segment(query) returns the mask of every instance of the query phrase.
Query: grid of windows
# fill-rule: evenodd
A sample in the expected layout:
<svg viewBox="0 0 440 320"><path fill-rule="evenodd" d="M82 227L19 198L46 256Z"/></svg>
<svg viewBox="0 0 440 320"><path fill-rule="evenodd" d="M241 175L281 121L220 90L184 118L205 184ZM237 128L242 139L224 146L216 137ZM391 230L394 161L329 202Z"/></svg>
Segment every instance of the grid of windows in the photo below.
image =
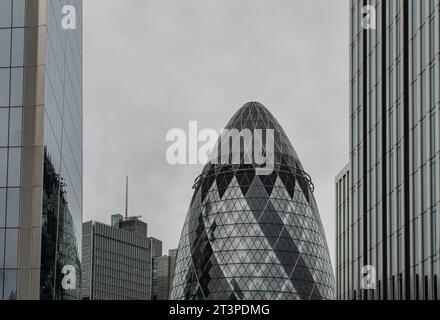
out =
<svg viewBox="0 0 440 320"><path fill-rule="evenodd" d="M173 280L176 261L176 256L163 256L159 257L153 257L152 264L152 281L151 296L151 300L169 300Z"/></svg>
<svg viewBox="0 0 440 320"><path fill-rule="evenodd" d="M439 222L437 216L439 201L439 166L440 88L439 84L440 62L440 5L438 0L380 1L352 0L351 5L351 61L350 146L349 215L342 228L338 229L337 251L348 250L344 256L337 255L337 267L338 297L342 299L438 299L438 288L437 277L439 270ZM377 273L376 290L364 290L360 287L362 266L373 265ZM361 27L363 19L362 8L367 5L373 6L376 11L376 29L365 30ZM348 230L348 242L344 235L344 230Z"/></svg>
<svg viewBox="0 0 440 320"><path fill-rule="evenodd" d="M338 245L336 248L336 259L338 263L336 270L336 278L339 280L336 284L338 293L348 292L349 280L348 282L349 274L350 254L349 250L350 246L349 240L350 240L350 217L349 213L350 203L350 199L349 195L350 191L349 183L350 179L349 167L347 166L339 175L336 179L336 232Z"/></svg>
<svg viewBox="0 0 440 320"><path fill-rule="evenodd" d="M24 24L25 0L18 1L6 0L0 2L0 299L16 299L17 295L16 283L18 268L18 247L20 203L21 171L22 136L22 115L23 104L22 100L23 80Z"/></svg>
<svg viewBox="0 0 440 320"><path fill-rule="evenodd" d="M63 290L61 284L63 276L62 270L64 266L75 266L78 289L80 282L80 264L82 209L82 0L50 0L46 1L0 0L0 299L74 299L79 297L79 290ZM62 28L62 6L67 4L75 6L77 29L67 31Z"/></svg>
<svg viewBox="0 0 440 320"><path fill-rule="evenodd" d="M151 261L150 242L147 238L128 231L98 223L88 222L84 223L83 250L83 270L82 295L83 299L100 300L149 300L151 292L150 282L151 278Z"/></svg>

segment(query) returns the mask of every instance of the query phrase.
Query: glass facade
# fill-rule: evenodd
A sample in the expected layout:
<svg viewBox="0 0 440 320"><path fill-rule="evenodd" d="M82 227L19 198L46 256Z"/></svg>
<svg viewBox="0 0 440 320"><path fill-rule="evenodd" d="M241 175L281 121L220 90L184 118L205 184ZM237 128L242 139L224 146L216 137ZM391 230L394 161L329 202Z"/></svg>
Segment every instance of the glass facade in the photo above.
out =
<svg viewBox="0 0 440 320"><path fill-rule="evenodd" d="M24 43L25 9L25 1L2 1L0 3L0 299L17 299L17 279L19 267L18 262L19 230L21 178L21 156L23 148L22 140L23 90Z"/></svg>
<svg viewBox="0 0 440 320"><path fill-rule="evenodd" d="M439 83L440 63L440 2L436 0L418 0L366 1L352 0L350 14L351 45L350 50L351 61L350 146L349 210L344 219L338 210L337 261L337 294L339 299L438 299L439 249L439 187L440 143L439 139L440 117L440 87ZM376 271L376 290L364 290L361 286L363 266L373 266ZM362 28L365 19L362 9L369 4L375 11L376 30ZM337 199L345 198L339 194Z"/></svg>
<svg viewBox="0 0 440 320"><path fill-rule="evenodd" d="M148 238L135 233L95 222L87 222L83 224L83 251L82 269L83 273L82 284L82 298L85 300L150 300L151 292L151 261L150 242Z"/></svg>
<svg viewBox="0 0 440 320"><path fill-rule="evenodd" d="M0 0L0 299L72 299L79 298L82 212L82 0L65 1L59 0L36 1L16 0ZM62 8L65 4L76 8L76 30L65 30L62 26ZM64 266L73 266L76 272L77 289L64 290L61 286Z"/></svg>
<svg viewBox="0 0 440 320"><path fill-rule="evenodd" d="M223 165L209 162L196 182L194 193L182 232L177 259L171 299L242 300L288 300L333 299L335 295L333 273L324 232L314 197L310 178L304 171L295 150L278 122L266 108L258 103L248 103L237 112L225 128L230 130L235 129L240 130L271 129L267 134L273 134L275 168L270 175L256 175L257 164L244 164L244 155L252 151L243 146L239 164ZM234 156L230 150L229 158Z"/></svg>
<svg viewBox="0 0 440 320"><path fill-rule="evenodd" d="M153 257L152 262L152 279L151 296L151 300L169 300L173 281L176 262L176 256L170 256Z"/></svg>

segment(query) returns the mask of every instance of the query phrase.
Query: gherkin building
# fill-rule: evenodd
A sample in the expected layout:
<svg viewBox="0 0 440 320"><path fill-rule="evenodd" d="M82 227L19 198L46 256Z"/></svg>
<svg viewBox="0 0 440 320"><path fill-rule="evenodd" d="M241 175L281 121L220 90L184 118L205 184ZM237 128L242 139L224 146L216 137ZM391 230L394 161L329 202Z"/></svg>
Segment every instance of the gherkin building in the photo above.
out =
<svg viewBox="0 0 440 320"><path fill-rule="evenodd" d="M263 129L267 132L264 140L273 142L273 169L264 175L258 174L261 164L244 162L246 150L245 142L241 141L241 162L212 161L218 156L211 157L195 183L193 195L181 235L171 297L172 300L326 300L334 298L334 278L324 230L313 194L314 188L310 177L304 170L295 150L275 117L260 103L252 102L244 105L233 117L225 129L238 131ZM263 153L268 151L268 145L263 143ZM269 140L268 134L274 135Z"/></svg>

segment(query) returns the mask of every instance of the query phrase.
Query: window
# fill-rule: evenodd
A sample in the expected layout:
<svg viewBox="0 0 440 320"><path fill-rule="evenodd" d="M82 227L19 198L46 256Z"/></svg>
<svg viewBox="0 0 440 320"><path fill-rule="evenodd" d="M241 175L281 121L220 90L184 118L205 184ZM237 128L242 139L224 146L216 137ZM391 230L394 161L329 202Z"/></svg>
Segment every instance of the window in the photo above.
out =
<svg viewBox="0 0 440 320"><path fill-rule="evenodd" d="M18 245L18 229L6 229L5 255L5 268L13 269L17 268Z"/></svg>
<svg viewBox="0 0 440 320"><path fill-rule="evenodd" d="M10 109L10 113L9 144L11 146L21 146L21 142L22 122L22 108L12 108Z"/></svg>
<svg viewBox="0 0 440 320"><path fill-rule="evenodd" d="M11 90L10 105L13 106L22 106L23 86L23 68L12 68L11 71Z"/></svg>
<svg viewBox="0 0 440 320"><path fill-rule="evenodd" d="M20 206L19 199L20 201L20 189L16 188L9 188L7 191L7 215L6 220L7 218L6 225L8 227L17 227L18 225L19 214Z"/></svg>
<svg viewBox="0 0 440 320"><path fill-rule="evenodd" d="M11 187L15 187L20 186L20 180L21 152L21 148L9 148L8 174L8 186Z"/></svg>
<svg viewBox="0 0 440 320"><path fill-rule="evenodd" d="M3 299L6 300L16 300L17 296L17 289L16 285L17 281L17 271L15 270L6 270L4 273L4 290Z"/></svg>
<svg viewBox="0 0 440 320"><path fill-rule="evenodd" d="M8 68L0 68L0 107L10 106L9 105L9 87L10 69Z"/></svg>
<svg viewBox="0 0 440 320"><path fill-rule="evenodd" d="M25 4L26 0L14 0L13 3L13 16L12 23L14 27L20 27L24 26L25 20Z"/></svg>
<svg viewBox="0 0 440 320"><path fill-rule="evenodd" d="M11 25L11 20L12 4L12 0L3 0L5 1L0 1L0 28L5 27L10 27Z"/></svg>
<svg viewBox="0 0 440 320"><path fill-rule="evenodd" d="M7 153L8 149L6 148L0 148L0 187L6 187L7 175Z"/></svg>
<svg viewBox="0 0 440 320"><path fill-rule="evenodd" d="M5 229L0 229L0 271L4 266L4 255L5 233ZM1 278L0 280L0 300L1 298ZM0 272L0 278L2 274Z"/></svg>
<svg viewBox="0 0 440 320"><path fill-rule="evenodd" d="M0 188L0 228L5 227L5 226L6 220L5 222L6 216L6 189L4 188ZM0 256L1 256L3 251L0 250ZM0 269L2 265L0 262ZM1 236L0 239L1 241Z"/></svg>
<svg viewBox="0 0 440 320"><path fill-rule="evenodd" d="M11 30L9 29L0 29L0 67L9 67L10 63L10 59L11 37Z"/></svg>

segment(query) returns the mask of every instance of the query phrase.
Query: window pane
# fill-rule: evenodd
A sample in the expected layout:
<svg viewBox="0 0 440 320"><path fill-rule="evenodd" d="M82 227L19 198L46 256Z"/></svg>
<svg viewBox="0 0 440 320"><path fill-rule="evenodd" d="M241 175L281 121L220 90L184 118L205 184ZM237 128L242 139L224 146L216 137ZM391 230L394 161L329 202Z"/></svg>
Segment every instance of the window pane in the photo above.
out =
<svg viewBox="0 0 440 320"><path fill-rule="evenodd" d="M9 145L12 146L21 146L21 142L22 120L22 108L11 108L10 111L10 129L9 140L10 138Z"/></svg>
<svg viewBox="0 0 440 320"><path fill-rule="evenodd" d="M4 188L2 189L0 189L0 228L4 227L6 222L5 220L6 216L6 189ZM0 250L0 256L2 256L3 255L3 251ZM1 269L2 265L0 262L0 267Z"/></svg>
<svg viewBox="0 0 440 320"><path fill-rule="evenodd" d="M11 38L11 30L9 29L0 29L0 67L9 67L10 63L10 58Z"/></svg>
<svg viewBox="0 0 440 320"><path fill-rule="evenodd" d="M8 145L8 126L9 114L9 110L6 108L0 108L0 147L4 147Z"/></svg>
<svg viewBox="0 0 440 320"><path fill-rule="evenodd" d="M0 2L0 27L10 27L11 25L12 4L12 0L3 0L1 1Z"/></svg>
<svg viewBox="0 0 440 320"><path fill-rule="evenodd" d="M13 0L13 17L12 22L14 27L20 27L24 26L25 18L25 4L26 0Z"/></svg>
<svg viewBox="0 0 440 320"><path fill-rule="evenodd" d="M7 148L0 148L0 187L6 187L7 171Z"/></svg>
<svg viewBox="0 0 440 320"><path fill-rule="evenodd" d="M22 66L23 64L24 41L24 30L23 28L19 28L17 29L13 29L12 34L12 61L11 65L14 66Z"/></svg>
<svg viewBox="0 0 440 320"><path fill-rule="evenodd" d="M18 246L18 229L6 229L5 255L5 268L8 269L13 269L17 268Z"/></svg>
<svg viewBox="0 0 440 320"><path fill-rule="evenodd" d="M11 95L10 106L21 106L22 104L23 88L23 68L12 68L11 71Z"/></svg>
<svg viewBox="0 0 440 320"><path fill-rule="evenodd" d="M11 69L8 68L4 69L0 69L0 107L5 106L9 106L9 86L10 70Z"/></svg>
<svg viewBox="0 0 440 320"><path fill-rule="evenodd" d="M4 299L3 298L3 275L4 273L1 269L0 272L0 300Z"/></svg>
<svg viewBox="0 0 440 320"><path fill-rule="evenodd" d="M18 227L19 214L20 206L19 199L20 201L20 189L18 188L8 188L7 193L7 200L6 223L7 227Z"/></svg>
<svg viewBox="0 0 440 320"><path fill-rule="evenodd" d="M0 229L0 269L4 268L4 257L5 233L5 229ZM0 288L0 300L1 298L1 286Z"/></svg>
<svg viewBox="0 0 440 320"><path fill-rule="evenodd" d="M9 151L8 172L8 186L11 187L15 187L20 186L20 177L21 169L20 171L21 163L21 148L10 148Z"/></svg>
<svg viewBox="0 0 440 320"><path fill-rule="evenodd" d="M16 300L17 290L17 284L16 286L17 278L17 271L15 270L8 270L4 271L4 292L3 299L6 300Z"/></svg>

